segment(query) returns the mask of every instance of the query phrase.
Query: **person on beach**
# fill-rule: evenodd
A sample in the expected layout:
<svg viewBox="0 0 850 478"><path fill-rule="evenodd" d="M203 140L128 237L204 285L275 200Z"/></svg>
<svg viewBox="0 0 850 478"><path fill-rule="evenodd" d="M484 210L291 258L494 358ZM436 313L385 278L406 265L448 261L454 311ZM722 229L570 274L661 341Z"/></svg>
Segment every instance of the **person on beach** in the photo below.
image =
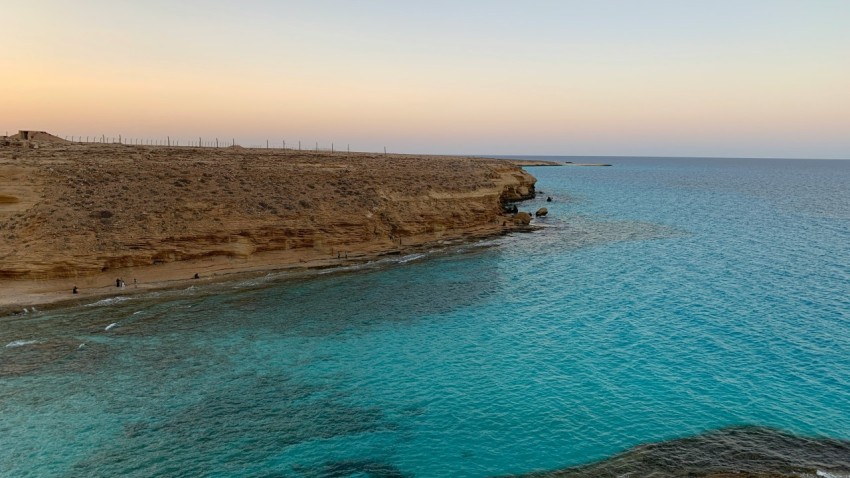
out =
<svg viewBox="0 0 850 478"><path fill-rule="evenodd" d="M76 286L74 286L72 290L72 294L78 294L78 287Z"/></svg>
<svg viewBox="0 0 850 478"><path fill-rule="evenodd" d="M121 280L120 278L116 278L116 287L119 288L121 287Z"/></svg>
<svg viewBox="0 0 850 478"><path fill-rule="evenodd" d="M194 279L199 279L200 277L198 273L195 273L194 275Z"/></svg>

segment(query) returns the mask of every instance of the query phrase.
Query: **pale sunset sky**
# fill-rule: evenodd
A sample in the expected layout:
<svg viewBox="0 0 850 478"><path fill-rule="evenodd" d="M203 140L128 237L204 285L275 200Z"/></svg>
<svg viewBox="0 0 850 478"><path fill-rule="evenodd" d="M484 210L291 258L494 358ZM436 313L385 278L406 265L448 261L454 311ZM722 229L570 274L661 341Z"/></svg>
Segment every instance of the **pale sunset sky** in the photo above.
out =
<svg viewBox="0 0 850 478"><path fill-rule="evenodd" d="M757 0L415 1L178 1L19 1L3 0L0 7L2 58L0 69L0 134L25 129L45 130L62 136L97 135L154 138L233 138L245 146L286 141L359 150L422 153L850 158L850 0Z"/></svg>

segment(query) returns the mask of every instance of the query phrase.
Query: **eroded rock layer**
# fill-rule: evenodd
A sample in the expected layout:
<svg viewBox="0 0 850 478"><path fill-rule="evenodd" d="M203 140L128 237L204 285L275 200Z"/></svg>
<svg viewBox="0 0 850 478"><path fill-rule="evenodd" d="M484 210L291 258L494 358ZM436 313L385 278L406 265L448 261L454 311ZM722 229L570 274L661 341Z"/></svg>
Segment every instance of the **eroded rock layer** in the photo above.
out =
<svg viewBox="0 0 850 478"><path fill-rule="evenodd" d="M387 247L493 233L522 226L503 213L503 203L533 197L535 178L505 160L355 153L305 152L276 149L212 148L178 148L106 144L40 143L15 140L0 143L0 279L44 279L82 276L120 267L134 267L215 256L246 257L266 251L312 250L334 255L355 245L375 244Z"/></svg>

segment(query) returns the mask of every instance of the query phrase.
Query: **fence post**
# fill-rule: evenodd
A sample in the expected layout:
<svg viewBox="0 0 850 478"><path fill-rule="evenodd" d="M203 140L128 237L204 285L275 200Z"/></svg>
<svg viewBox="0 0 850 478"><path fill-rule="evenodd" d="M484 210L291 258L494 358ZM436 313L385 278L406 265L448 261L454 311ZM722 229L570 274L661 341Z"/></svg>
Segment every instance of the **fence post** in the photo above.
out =
<svg viewBox="0 0 850 478"><path fill-rule="evenodd" d="M217 137L216 140L216 148L219 148L219 142Z"/></svg>
<svg viewBox="0 0 850 478"><path fill-rule="evenodd" d="M332 141L331 149L332 155L334 152L334 144Z"/></svg>

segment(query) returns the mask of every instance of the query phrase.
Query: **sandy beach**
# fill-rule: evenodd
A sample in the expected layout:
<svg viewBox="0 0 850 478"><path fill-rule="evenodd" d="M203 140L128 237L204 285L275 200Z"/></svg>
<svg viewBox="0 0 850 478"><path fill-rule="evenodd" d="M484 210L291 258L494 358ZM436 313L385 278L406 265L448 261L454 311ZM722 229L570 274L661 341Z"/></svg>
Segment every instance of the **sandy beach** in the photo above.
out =
<svg viewBox="0 0 850 478"><path fill-rule="evenodd" d="M11 137L0 143L0 314L17 313L27 307L66 304L160 289L272 271L332 267L459 241L469 241L529 227L527 220L504 213L504 204L533 197L535 178L510 161L479 158L302 151L274 149L162 147L113 144L79 144L44 135L28 142ZM116 287L117 278L125 281L124 289Z"/></svg>

